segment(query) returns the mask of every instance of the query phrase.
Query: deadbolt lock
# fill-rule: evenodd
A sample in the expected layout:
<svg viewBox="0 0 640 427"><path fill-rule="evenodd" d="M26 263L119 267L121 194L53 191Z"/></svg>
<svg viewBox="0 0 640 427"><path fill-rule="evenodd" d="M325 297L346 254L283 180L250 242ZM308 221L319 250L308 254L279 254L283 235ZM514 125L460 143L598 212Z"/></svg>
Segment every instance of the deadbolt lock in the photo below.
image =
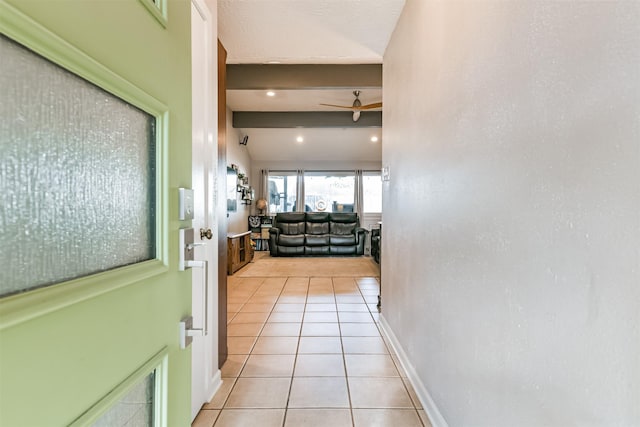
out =
<svg viewBox="0 0 640 427"><path fill-rule="evenodd" d="M204 229L205 228L200 228L200 238L203 239L206 237L206 238L210 240L212 238L213 234L211 229L210 228Z"/></svg>

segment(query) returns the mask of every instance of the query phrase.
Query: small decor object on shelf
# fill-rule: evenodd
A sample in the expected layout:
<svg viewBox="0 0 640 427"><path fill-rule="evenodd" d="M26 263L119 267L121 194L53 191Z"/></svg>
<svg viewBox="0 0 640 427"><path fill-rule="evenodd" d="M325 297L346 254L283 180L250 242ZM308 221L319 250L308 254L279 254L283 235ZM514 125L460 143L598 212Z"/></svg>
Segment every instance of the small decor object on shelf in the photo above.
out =
<svg viewBox="0 0 640 427"><path fill-rule="evenodd" d="M262 224L261 227L261 238L267 240L269 239L269 231L271 227L271 224Z"/></svg>
<svg viewBox="0 0 640 427"><path fill-rule="evenodd" d="M259 215L249 215L248 218L249 228L254 232L260 229L261 221L261 219Z"/></svg>
<svg viewBox="0 0 640 427"><path fill-rule="evenodd" d="M242 203L245 205L250 205L253 200L254 196L254 190L250 187L243 187L242 190Z"/></svg>
<svg viewBox="0 0 640 427"><path fill-rule="evenodd" d="M262 215L263 214L267 207L267 201L264 199L258 199L256 202L256 207L260 215Z"/></svg>

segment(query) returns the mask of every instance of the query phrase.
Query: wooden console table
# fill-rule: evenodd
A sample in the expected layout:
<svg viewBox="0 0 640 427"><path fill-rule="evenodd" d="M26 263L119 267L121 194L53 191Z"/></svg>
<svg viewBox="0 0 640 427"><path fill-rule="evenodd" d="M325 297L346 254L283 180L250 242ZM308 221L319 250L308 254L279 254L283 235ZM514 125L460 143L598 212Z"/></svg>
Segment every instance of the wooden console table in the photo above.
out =
<svg viewBox="0 0 640 427"><path fill-rule="evenodd" d="M251 231L246 231L246 232L234 234L231 233L227 235L228 243L228 247L227 260L228 274L231 275L251 261L253 258L254 253L251 244Z"/></svg>

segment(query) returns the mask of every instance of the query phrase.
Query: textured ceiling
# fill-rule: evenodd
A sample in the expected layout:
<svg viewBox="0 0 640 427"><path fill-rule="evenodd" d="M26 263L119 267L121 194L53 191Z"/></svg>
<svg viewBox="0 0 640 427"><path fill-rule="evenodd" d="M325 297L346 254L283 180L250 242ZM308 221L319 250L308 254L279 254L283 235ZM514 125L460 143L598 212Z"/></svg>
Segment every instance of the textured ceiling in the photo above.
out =
<svg viewBox="0 0 640 427"><path fill-rule="evenodd" d="M251 63L257 64L272 61L293 64L340 64L381 63L383 54L406 0L218 0L219 37L228 52L228 64Z"/></svg>
<svg viewBox="0 0 640 427"><path fill-rule="evenodd" d="M274 62L284 64L381 64L384 52L406 0L218 0L219 37L228 52L227 64L266 64ZM332 162L381 161L381 145L370 141L371 136L381 136L381 128L348 128L326 129L311 128L269 129L251 128L239 130L241 134L249 136L248 150L253 160L270 162L283 161L313 161ZM354 98L351 90L362 89L360 100L364 104L382 101L382 88L360 88L356 87L334 88L280 88L272 98L266 96L267 87L228 91L227 103L231 111L341 111L336 108L320 106L320 103L351 105ZM297 136L304 136L304 143L296 143Z"/></svg>

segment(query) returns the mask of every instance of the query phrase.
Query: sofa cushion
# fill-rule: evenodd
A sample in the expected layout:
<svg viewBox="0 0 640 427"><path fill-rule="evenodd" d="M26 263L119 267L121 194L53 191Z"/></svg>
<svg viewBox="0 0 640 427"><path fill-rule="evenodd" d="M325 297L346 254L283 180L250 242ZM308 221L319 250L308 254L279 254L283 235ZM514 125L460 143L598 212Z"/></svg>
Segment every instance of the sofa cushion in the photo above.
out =
<svg viewBox="0 0 640 427"><path fill-rule="evenodd" d="M330 246L349 246L356 245L356 234L339 235L335 235L331 234L330 237Z"/></svg>
<svg viewBox="0 0 640 427"><path fill-rule="evenodd" d="M335 255L352 255L356 254L356 246L330 246L330 254Z"/></svg>
<svg viewBox="0 0 640 427"><path fill-rule="evenodd" d="M277 243L282 246L286 246L291 247L298 246L302 247L305 243L305 238L304 234L298 234L292 235L284 234L280 234L279 238Z"/></svg>
<svg viewBox="0 0 640 427"><path fill-rule="evenodd" d="M328 234L324 234L318 235L307 234L306 237L306 243L304 243L308 246L318 246L329 245L330 243L329 235Z"/></svg>
<svg viewBox="0 0 640 427"><path fill-rule="evenodd" d="M305 233L305 222L300 222L298 223L284 223L278 224L278 228L280 228L282 234L287 235L296 235Z"/></svg>
<svg viewBox="0 0 640 427"><path fill-rule="evenodd" d="M355 222L351 223L333 222L333 220L330 224L330 233L336 235L346 235L353 234L357 224Z"/></svg>
<svg viewBox="0 0 640 427"><path fill-rule="evenodd" d="M331 213L330 216L330 221L342 223L349 223L358 222L358 218L357 213Z"/></svg>
<svg viewBox="0 0 640 427"><path fill-rule="evenodd" d="M291 212L285 213L278 213L276 217L275 226L280 229L282 234L305 234L305 213Z"/></svg>
<svg viewBox="0 0 640 427"><path fill-rule="evenodd" d="M307 212L305 216L307 222L316 222L314 223L328 222L329 220L329 213L327 212Z"/></svg>
<svg viewBox="0 0 640 427"><path fill-rule="evenodd" d="M311 235L315 235L328 234L329 232L329 222L321 222L317 223L311 222L306 222L306 234Z"/></svg>
<svg viewBox="0 0 640 427"><path fill-rule="evenodd" d="M305 255L329 255L330 253L330 248L327 244L327 246L305 246L305 250L304 251Z"/></svg>
<svg viewBox="0 0 640 427"><path fill-rule="evenodd" d="M297 222L301 222L305 221L305 212L283 212L276 214L276 223Z"/></svg>
<svg viewBox="0 0 640 427"><path fill-rule="evenodd" d="M283 256L299 256L304 255L304 251L305 247L303 246L297 246L293 247L285 246L279 246L278 251L278 255Z"/></svg>
<svg viewBox="0 0 640 427"><path fill-rule="evenodd" d="M331 234L342 235L354 233L354 231L358 226L358 218L356 213L331 213L330 218L330 230L329 230Z"/></svg>
<svg viewBox="0 0 640 427"><path fill-rule="evenodd" d="M329 213L306 213L306 220L305 229L306 234L312 234L316 235L329 233Z"/></svg>

